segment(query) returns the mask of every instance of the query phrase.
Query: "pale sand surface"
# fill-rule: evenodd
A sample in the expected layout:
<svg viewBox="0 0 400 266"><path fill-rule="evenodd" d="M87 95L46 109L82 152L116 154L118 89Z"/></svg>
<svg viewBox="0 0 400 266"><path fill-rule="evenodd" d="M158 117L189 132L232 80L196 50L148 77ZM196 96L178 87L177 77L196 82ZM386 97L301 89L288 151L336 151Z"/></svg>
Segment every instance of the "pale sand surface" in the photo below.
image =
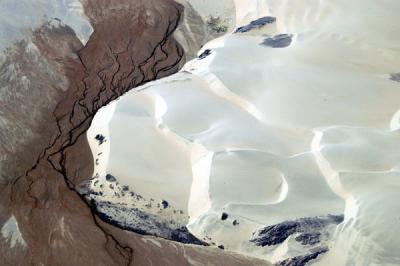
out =
<svg viewBox="0 0 400 266"><path fill-rule="evenodd" d="M301 254L303 246L289 239L276 248L257 247L249 242L253 233L264 226L304 217L311 217L345 213L344 221L336 230L328 246L331 250L318 261L319 265L400 265L400 227L397 203L400 199L399 151L400 146L399 121L400 83L390 80L390 74L400 72L400 27L397 22L400 2L393 0L378 1L368 0L308 1L264 1L235 1L238 27L264 15L276 16L277 20L275 24L244 34L228 34L209 43L202 49L212 49L212 54L202 60L195 59L187 63L181 73L148 85L140 92L130 92L117 101L111 121L100 126L94 123L88 135L93 149L93 132L104 131L109 141L109 157L96 169L102 174L111 173L116 176L121 184L129 184L137 193L160 200L166 199L189 214L188 227L195 236L223 245L227 249L270 260L274 262ZM273 48L260 45L266 34L282 34L292 34L292 43L286 48ZM228 213L228 220L220 221L222 211ZM232 226L233 219L240 221L240 226Z"/></svg>

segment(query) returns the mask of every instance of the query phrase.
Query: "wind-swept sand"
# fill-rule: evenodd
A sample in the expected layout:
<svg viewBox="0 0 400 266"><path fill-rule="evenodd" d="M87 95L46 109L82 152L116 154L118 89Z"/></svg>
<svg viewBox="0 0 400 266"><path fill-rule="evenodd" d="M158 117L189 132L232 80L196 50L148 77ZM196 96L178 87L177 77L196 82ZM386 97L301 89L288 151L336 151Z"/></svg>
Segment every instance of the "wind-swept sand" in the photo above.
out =
<svg viewBox="0 0 400 266"><path fill-rule="evenodd" d="M121 184L129 184L136 192L160 201L166 199L189 215L186 221L191 232L197 237L215 245L222 245L226 249L277 262L306 255L310 246L300 244L296 232L277 245L261 247L249 241L259 229L307 217L319 217L344 214L344 221L337 227L327 228L326 237L318 246L324 249L314 262L324 265L396 265L400 264L398 208L399 195L399 118L400 84L389 75L400 71L400 28L397 24L400 3L394 0L377 2L372 0L338 1L266 1L235 1L236 26L242 26L262 16L276 16L276 22L244 33L231 33L207 43L198 54L208 50L209 56L188 62L180 73L147 86L140 93L130 92L116 102L115 112L108 124L110 152L104 173L115 174ZM291 40L283 45L274 37L267 43L278 42L274 45L264 46L264 39L284 33ZM95 123L91 129L95 135L96 127Z"/></svg>

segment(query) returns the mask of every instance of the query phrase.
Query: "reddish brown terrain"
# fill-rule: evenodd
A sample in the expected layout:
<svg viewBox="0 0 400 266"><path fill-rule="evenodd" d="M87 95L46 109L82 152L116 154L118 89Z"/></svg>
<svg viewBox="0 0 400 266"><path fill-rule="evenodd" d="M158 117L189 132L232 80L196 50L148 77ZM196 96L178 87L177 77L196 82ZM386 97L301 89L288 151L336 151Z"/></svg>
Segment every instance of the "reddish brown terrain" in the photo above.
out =
<svg viewBox="0 0 400 266"><path fill-rule="evenodd" d="M0 106L0 229L13 216L17 222L17 230L21 237L14 242L10 239L0 237L0 265L261 265L260 261L251 260L212 248L192 246L163 240L128 232L103 222L97 215L96 206L85 198L84 194L93 171L93 160L85 134L91 123L93 116L100 108L129 90L147 82L175 73L185 61L184 52L172 35L179 23L184 11L181 6L170 0L88 0L83 2L86 14L95 30L86 45L82 44L70 27L57 20L45 24L31 33L30 37L16 42L7 50L0 68L1 77Z"/></svg>

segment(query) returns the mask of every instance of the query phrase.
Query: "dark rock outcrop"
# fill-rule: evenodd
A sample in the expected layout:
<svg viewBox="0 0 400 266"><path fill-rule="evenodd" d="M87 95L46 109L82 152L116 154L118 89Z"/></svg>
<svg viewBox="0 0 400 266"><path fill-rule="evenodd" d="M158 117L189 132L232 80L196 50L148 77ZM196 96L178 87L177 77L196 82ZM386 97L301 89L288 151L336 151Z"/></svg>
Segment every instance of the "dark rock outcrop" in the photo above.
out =
<svg viewBox="0 0 400 266"><path fill-rule="evenodd" d="M310 261L314 260L320 256L320 255L325 253L328 252L328 248L324 247L316 250L312 253L307 255L294 257L277 263L276 266L303 266L307 265Z"/></svg>
<svg viewBox="0 0 400 266"><path fill-rule="evenodd" d="M329 215L325 217L302 218L292 221L283 222L279 224L268 226L262 229L255 234L255 237L249 241L253 243L258 246L270 246L279 244L283 242L290 236L296 233L300 233L300 235L295 239L305 245L312 244L316 244L319 240L321 236L320 232L330 225L336 225L342 222L344 218L343 215Z"/></svg>
<svg viewBox="0 0 400 266"><path fill-rule="evenodd" d="M287 47L291 44L292 40L292 35L288 34L278 34L280 35L276 35L269 37L267 37L261 44L261 45L274 48L283 48Z"/></svg>
<svg viewBox="0 0 400 266"><path fill-rule="evenodd" d="M210 55L212 51L209 49L207 49L203 51L198 57L200 60L205 58Z"/></svg>
<svg viewBox="0 0 400 266"><path fill-rule="evenodd" d="M294 239L299 242L303 245L314 245L320 242L321 234L320 232L314 232L310 233L305 233L301 234Z"/></svg>
<svg viewBox="0 0 400 266"><path fill-rule="evenodd" d="M235 30L235 33L243 33L248 32L254 29L258 29L263 27L268 24L271 24L276 22L276 17L266 16L253 21L252 20L249 24L240 27Z"/></svg>
<svg viewBox="0 0 400 266"><path fill-rule="evenodd" d="M398 82L400 82L400 73L394 73L390 74L390 80Z"/></svg>
<svg viewBox="0 0 400 266"><path fill-rule="evenodd" d="M108 223L129 231L144 235L151 235L182 243L207 246L208 244L198 239L192 234L189 231L186 226L169 221L160 220L156 215L150 214L136 208L131 208L107 202L96 202L96 211L102 219Z"/></svg>

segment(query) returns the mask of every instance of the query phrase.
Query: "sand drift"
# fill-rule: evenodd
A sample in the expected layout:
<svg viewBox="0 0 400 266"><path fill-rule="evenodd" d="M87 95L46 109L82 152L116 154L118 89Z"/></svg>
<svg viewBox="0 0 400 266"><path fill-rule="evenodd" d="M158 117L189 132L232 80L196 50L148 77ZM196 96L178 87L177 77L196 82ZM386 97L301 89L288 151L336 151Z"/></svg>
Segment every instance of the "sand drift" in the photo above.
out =
<svg viewBox="0 0 400 266"><path fill-rule="evenodd" d="M95 117L88 136L96 163L91 188L92 196L106 216L129 229L187 243L211 245L265 259L281 265L303 265L307 263L322 265L400 265L400 224L399 220L400 184L400 79L396 79L400 70L400 27L397 22L400 3L394 0L380 1L365 0L311 1L225 1L230 10L222 16L236 26L224 35L204 45L197 58L189 61L179 73L131 91L102 109Z"/></svg>

